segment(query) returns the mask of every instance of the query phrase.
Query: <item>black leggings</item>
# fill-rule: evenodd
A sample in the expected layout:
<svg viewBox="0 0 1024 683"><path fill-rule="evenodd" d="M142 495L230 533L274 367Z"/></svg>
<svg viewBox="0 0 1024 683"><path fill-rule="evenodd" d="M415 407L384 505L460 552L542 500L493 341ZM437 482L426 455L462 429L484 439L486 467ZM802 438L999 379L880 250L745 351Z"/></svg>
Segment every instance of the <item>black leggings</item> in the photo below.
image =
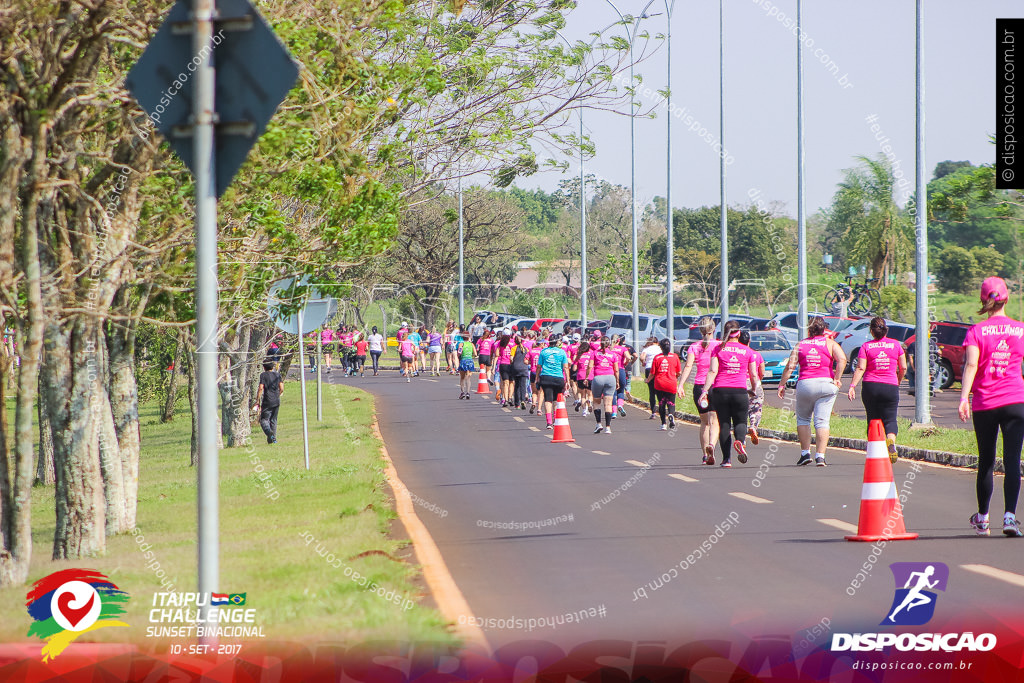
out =
<svg viewBox="0 0 1024 683"><path fill-rule="evenodd" d="M516 406L525 403L528 395L529 375L517 374L514 377L514 397L513 402Z"/></svg>
<svg viewBox="0 0 1024 683"><path fill-rule="evenodd" d="M744 443L748 431L747 424L749 405L748 394L746 388L715 387L710 391L710 398L711 406L717 415L720 429L719 443L724 463L730 460L732 440L734 434L737 441Z"/></svg>
<svg viewBox="0 0 1024 683"><path fill-rule="evenodd" d="M652 386L652 391L656 396L658 404L658 412L660 416L662 425L666 424L666 418L668 413L675 414L675 401L676 393L672 391L653 390Z"/></svg>
<svg viewBox="0 0 1024 683"><path fill-rule="evenodd" d="M370 351L370 354L372 361L373 370L375 373L379 371L379 359L383 351Z"/></svg>
<svg viewBox="0 0 1024 683"><path fill-rule="evenodd" d="M656 390L654 389L653 382L648 382L649 394L649 402L650 412L653 414L658 411L656 407L658 398ZM650 379L651 369L645 369L645 380ZM664 424L664 416L661 417Z"/></svg>
<svg viewBox="0 0 1024 683"><path fill-rule="evenodd" d="M865 381L862 385L862 400L868 421L877 419L883 421L886 434L898 434L897 416L899 401L899 390L897 385L878 382Z"/></svg>
<svg viewBox="0 0 1024 683"><path fill-rule="evenodd" d="M974 411L973 421L978 447L977 495L980 514L987 514L993 489L993 474L995 462L998 432L1002 429L1003 439L1004 491L1005 511L1015 513L1021 484L1021 450L1024 443L1024 403L1015 403L988 410Z"/></svg>

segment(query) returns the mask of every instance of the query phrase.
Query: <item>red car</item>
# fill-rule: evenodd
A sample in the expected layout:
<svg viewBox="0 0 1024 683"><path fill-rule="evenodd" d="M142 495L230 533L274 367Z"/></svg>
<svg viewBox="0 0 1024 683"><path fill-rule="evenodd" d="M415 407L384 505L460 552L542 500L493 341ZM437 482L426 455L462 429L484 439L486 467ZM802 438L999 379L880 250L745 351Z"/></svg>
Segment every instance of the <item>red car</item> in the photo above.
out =
<svg viewBox="0 0 1024 683"><path fill-rule="evenodd" d="M962 380L965 352L963 344L971 324L944 321L931 323L931 334L938 346L940 357L936 371L936 382L941 389L947 389L952 386L954 382ZM911 335L905 342L904 346L908 354L908 362L912 362L913 346L916 340L916 335ZM913 386L913 372L908 372L908 378Z"/></svg>
<svg viewBox="0 0 1024 683"><path fill-rule="evenodd" d="M538 332L545 328L548 328L559 322L564 322L566 319L552 318L547 318L545 319L537 319L530 328L532 330Z"/></svg>

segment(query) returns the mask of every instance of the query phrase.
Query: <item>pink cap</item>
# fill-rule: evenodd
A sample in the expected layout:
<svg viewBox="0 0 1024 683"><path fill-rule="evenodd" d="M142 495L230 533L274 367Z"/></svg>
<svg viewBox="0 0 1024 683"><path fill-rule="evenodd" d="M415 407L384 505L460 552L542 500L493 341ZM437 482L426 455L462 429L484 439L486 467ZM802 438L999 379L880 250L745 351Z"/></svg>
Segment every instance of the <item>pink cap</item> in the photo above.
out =
<svg viewBox="0 0 1024 683"><path fill-rule="evenodd" d="M603 335L602 334L600 330L594 330L592 334L593 338L599 338Z"/></svg>
<svg viewBox="0 0 1024 683"><path fill-rule="evenodd" d="M1003 301L1008 299L1008 290L1005 281L999 277L993 276L984 280L981 286L981 297L982 301L992 300Z"/></svg>
<svg viewBox="0 0 1024 683"><path fill-rule="evenodd" d="M733 338L739 337L741 332L739 329L731 330L728 336L730 339Z"/></svg>

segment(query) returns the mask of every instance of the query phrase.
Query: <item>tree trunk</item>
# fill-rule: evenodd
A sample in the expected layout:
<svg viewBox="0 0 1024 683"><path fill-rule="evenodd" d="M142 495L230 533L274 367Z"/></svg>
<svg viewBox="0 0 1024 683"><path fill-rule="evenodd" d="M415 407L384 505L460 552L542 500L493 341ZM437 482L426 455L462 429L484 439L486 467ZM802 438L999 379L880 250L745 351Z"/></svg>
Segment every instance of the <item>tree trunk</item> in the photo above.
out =
<svg viewBox="0 0 1024 683"><path fill-rule="evenodd" d="M253 328L251 324L241 323L238 328L233 347L224 356L228 361L221 384L223 431L228 448L247 444L251 434L251 426L248 401L248 376L252 361L250 354Z"/></svg>
<svg viewBox="0 0 1024 683"><path fill-rule="evenodd" d="M115 532L108 528L108 535L133 529L136 525L140 452L141 446L138 406L138 391L135 374L135 335L137 323L133 321L125 325L120 323L108 325L106 339L109 368L105 376L108 383L109 406L119 458L119 467L123 484L123 519L124 527ZM122 290L121 297L125 297L126 290Z"/></svg>
<svg viewBox="0 0 1024 683"><path fill-rule="evenodd" d="M106 345L101 341L97 353L103 360L99 373L96 377L91 398L91 408L96 429L103 484L105 508L105 535L110 536L129 531L132 527L127 523L128 487L125 477L127 469L124 465L118 437L110 394L105 383L111 378L110 362Z"/></svg>
<svg viewBox="0 0 1024 683"><path fill-rule="evenodd" d="M190 466L194 467L198 465L198 408L197 393L196 360L191 341L188 342L189 347L184 355L187 380L191 422L191 433Z"/></svg>
<svg viewBox="0 0 1024 683"><path fill-rule="evenodd" d="M55 483L52 429L47 411L44 408L42 401L37 401L37 407L39 434L39 443L36 467L35 485L51 486Z"/></svg>
<svg viewBox="0 0 1024 683"><path fill-rule="evenodd" d="M174 407L177 395L178 385L178 379L181 368L184 345L182 339L181 334L178 334L171 370L169 374L166 390L166 395L165 402L161 416L161 422L165 423L173 420L174 414Z"/></svg>

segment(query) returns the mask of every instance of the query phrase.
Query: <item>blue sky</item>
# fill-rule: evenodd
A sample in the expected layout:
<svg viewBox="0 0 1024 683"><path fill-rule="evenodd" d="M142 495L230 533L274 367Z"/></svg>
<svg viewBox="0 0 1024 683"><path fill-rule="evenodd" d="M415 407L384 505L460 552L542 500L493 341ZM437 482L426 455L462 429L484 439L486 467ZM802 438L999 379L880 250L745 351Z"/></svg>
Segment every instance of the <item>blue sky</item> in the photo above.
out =
<svg viewBox="0 0 1024 683"><path fill-rule="evenodd" d="M856 155L875 155L882 151L872 124L888 138L892 153L913 184L914 156L914 59L915 3L911 0L803 0L805 129L807 208L809 213L828 205L845 168L853 167ZM795 217L797 189L796 138L796 38L778 16L795 17L796 0L725 0L726 150L733 159L728 168L728 204L749 204L749 192L759 189L763 200L781 202L784 212ZM948 159L993 163L994 147L987 141L995 125L995 18L1024 16L1024 5L1006 0L926 0L924 13L926 126L926 165L929 175L937 162ZM719 138L718 2L714 0L678 0L673 13L673 103L707 129L707 138ZM673 204L678 207L719 203L719 161L716 151L677 115L673 120ZM588 163L588 171L615 183L629 186L629 120L613 113L586 112L584 125L597 146L597 157ZM665 106L658 107L658 118L637 120L637 196L641 201L666 194ZM564 33L573 40L613 23L617 16L605 0L581 0ZM666 86L665 50L661 49L636 69L652 90ZM549 171L516 182L520 187L554 189L560 179L579 173L574 159L567 175ZM648 12L662 14L646 21L651 33L665 32L665 0L656 0ZM622 13L639 13L648 0L616 0ZM818 58L828 59L839 68L835 75Z"/></svg>

